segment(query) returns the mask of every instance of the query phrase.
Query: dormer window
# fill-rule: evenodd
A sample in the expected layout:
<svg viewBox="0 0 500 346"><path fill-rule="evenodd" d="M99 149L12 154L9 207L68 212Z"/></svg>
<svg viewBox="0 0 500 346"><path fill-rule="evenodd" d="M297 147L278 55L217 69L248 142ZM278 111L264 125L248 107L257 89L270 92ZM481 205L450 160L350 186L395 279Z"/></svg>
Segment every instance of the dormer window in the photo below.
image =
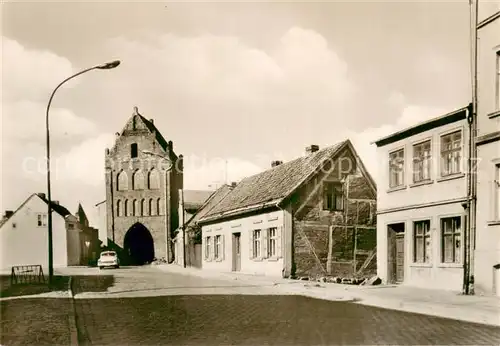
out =
<svg viewBox="0 0 500 346"><path fill-rule="evenodd" d="M131 143L131 158L136 158L138 155L138 147L137 143L133 143L132 145Z"/></svg>

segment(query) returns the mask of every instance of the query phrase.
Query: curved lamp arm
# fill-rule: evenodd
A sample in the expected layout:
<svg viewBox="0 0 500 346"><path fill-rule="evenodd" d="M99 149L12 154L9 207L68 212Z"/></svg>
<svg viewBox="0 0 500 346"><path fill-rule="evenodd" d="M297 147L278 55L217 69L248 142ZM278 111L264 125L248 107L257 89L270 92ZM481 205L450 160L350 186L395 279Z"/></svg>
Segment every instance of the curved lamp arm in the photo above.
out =
<svg viewBox="0 0 500 346"><path fill-rule="evenodd" d="M117 67L120 63L119 59L111 62L85 69L67 78L60 83L56 87L51 94L47 105L46 112L46 137L47 181L47 190L48 217L48 243L49 251L48 255L49 273L49 285L52 281L53 275L53 252L52 229L52 205L51 196L50 173L50 146L49 123L49 112L52 101L55 94L58 89L64 84L68 81L82 74L95 69L111 69Z"/></svg>
<svg viewBox="0 0 500 346"><path fill-rule="evenodd" d="M49 118L49 111L52 101L53 98L57 90L64 84L68 81L80 75L95 69L111 69L117 67L120 63L121 62L118 60L104 64L95 66L81 71L67 78L57 85L57 86L53 91L49 99L49 100L46 111L46 118L47 128L48 130Z"/></svg>

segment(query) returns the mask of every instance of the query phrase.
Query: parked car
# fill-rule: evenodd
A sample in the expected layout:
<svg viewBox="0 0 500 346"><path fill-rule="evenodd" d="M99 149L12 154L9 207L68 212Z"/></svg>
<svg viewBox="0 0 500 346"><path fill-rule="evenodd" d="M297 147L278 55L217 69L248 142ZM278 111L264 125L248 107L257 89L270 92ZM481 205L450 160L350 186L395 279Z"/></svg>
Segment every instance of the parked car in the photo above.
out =
<svg viewBox="0 0 500 346"><path fill-rule="evenodd" d="M104 267L108 267L119 268L120 264L117 254L115 251L105 251L101 252L100 257L98 260L98 265L99 269L103 269Z"/></svg>

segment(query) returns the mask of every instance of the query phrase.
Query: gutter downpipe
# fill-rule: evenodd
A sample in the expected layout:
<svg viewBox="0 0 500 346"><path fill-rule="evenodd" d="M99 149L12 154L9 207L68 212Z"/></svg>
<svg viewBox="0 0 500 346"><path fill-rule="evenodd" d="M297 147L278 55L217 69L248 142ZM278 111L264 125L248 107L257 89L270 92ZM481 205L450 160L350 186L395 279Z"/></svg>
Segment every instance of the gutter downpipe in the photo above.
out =
<svg viewBox="0 0 500 346"><path fill-rule="evenodd" d="M287 259L284 255L283 257L282 274L282 278L285 278L286 276L286 262ZM282 201L278 201L275 205L277 208L283 212L283 226L285 223L285 211L280 205ZM282 254L286 253L286 249L282 246L281 253L282 251ZM283 227L283 230L281 233L281 237L283 237L284 232L283 231L285 231L285 227Z"/></svg>
<svg viewBox="0 0 500 346"><path fill-rule="evenodd" d="M473 24L471 29L473 30L472 55L472 101L468 108L468 115L467 119L469 126L469 151L467 181L467 224L466 231L464 235L464 246L465 250L464 263L464 271L463 294L468 295L474 295L474 258L476 222L476 209L477 159L476 135L477 131L477 104L478 94L477 83L478 53L478 32L477 28L478 22L478 0L470 3Z"/></svg>

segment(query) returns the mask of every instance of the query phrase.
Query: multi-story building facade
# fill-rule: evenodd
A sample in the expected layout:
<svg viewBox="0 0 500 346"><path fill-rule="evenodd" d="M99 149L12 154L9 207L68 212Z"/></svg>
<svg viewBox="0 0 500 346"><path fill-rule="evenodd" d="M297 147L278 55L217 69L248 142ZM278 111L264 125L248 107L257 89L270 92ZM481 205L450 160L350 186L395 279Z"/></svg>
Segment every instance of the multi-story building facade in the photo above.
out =
<svg viewBox="0 0 500 346"><path fill-rule="evenodd" d="M105 162L106 204L106 218L108 238L108 245L117 249L125 262L139 264L151 262L156 258L172 259L172 231L178 228L178 192L183 186L183 163L182 155L177 156L174 151L172 141L167 142L155 126L153 120L148 120L138 113L136 107L134 113L121 132L117 134L116 142L111 149L106 149Z"/></svg>
<svg viewBox="0 0 500 346"><path fill-rule="evenodd" d="M476 111L477 135L476 139L477 159L476 169L477 179L475 179L477 204L475 209L476 213L475 231L471 237L476 240L472 242L473 252L471 267L475 293L500 294L500 271L498 267L500 263L500 1L480 1L478 5L477 48L477 106Z"/></svg>
<svg viewBox="0 0 500 346"><path fill-rule="evenodd" d="M438 288L458 291L462 289L464 274L463 265L464 245L463 238L465 227L467 192L467 177L466 173L469 142L469 127L467 122L468 108L464 108L406 129L376 141L378 160L382 166L377 183L377 267L378 275L384 283L397 283L428 288Z"/></svg>

